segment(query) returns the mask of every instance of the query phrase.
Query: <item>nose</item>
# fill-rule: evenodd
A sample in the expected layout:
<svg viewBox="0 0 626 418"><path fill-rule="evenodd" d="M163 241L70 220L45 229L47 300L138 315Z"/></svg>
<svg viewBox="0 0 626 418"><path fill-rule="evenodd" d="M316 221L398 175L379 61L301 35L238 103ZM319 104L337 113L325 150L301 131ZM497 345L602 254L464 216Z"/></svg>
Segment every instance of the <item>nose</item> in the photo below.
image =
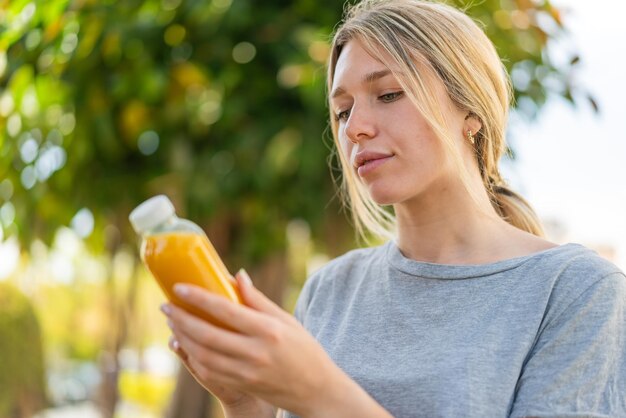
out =
<svg viewBox="0 0 626 418"><path fill-rule="evenodd" d="M353 105L349 116L345 126L345 135L349 141L356 144L360 141L373 138L376 134L376 125L374 115L370 112L368 110L366 106L360 106Z"/></svg>

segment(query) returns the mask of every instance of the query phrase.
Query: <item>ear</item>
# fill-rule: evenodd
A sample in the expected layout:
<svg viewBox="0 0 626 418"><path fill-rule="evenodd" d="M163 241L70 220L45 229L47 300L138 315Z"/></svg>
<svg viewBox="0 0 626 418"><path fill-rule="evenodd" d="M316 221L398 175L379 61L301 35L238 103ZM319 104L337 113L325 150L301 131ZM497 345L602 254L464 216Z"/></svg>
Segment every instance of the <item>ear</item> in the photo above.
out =
<svg viewBox="0 0 626 418"><path fill-rule="evenodd" d="M463 129L464 136L469 129L473 135L477 135L475 134L480 131L482 127L482 123L478 117L474 113L470 111L465 117Z"/></svg>

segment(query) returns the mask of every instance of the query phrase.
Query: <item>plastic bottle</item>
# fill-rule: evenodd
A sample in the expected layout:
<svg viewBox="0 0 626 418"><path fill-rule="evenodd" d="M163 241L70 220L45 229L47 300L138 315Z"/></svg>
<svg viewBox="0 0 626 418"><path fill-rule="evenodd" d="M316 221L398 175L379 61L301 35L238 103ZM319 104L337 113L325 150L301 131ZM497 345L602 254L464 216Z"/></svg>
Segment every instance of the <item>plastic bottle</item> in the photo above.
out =
<svg viewBox="0 0 626 418"><path fill-rule="evenodd" d="M175 283L184 282L197 285L237 303L242 303L241 297L236 287L236 283L203 230L193 222L176 216L174 206L166 196L159 195L146 200L130 213L129 219L134 229L142 238L141 247L141 259L155 278L169 300L184 309L215 324L228 328L199 309L180 300L173 291Z"/></svg>

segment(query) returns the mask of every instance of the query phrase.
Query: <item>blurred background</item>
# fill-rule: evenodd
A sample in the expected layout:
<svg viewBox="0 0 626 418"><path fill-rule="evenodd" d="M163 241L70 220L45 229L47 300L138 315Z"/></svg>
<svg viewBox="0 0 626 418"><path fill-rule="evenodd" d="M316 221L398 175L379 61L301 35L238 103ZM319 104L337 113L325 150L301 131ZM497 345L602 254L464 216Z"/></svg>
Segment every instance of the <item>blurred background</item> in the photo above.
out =
<svg viewBox="0 0 626 418"><path fill-rule="evenodd" d="M330 35L345 6L342 0L125 0L0 0L0 418L41 417L221 417L219 406L187 374L167 348L169 332L157 308L165 299L138 259L138 241L126 218L133 207L153 194L168 194L180 215L201 224L232 271L244 265L259 288L290 312L306 276L325 261L359 245L337 198L332 178L339 175L327 126L324 77ZM620 1L485 0L481 2L453 1L483 25L513 77L516 99L509 132L510 153L503 162L504 177L533 204L544 221L550 240L586 244L624 269L626 264L626 187L623 68L625 63L626 30L618 21L626 9Z"/></svg>

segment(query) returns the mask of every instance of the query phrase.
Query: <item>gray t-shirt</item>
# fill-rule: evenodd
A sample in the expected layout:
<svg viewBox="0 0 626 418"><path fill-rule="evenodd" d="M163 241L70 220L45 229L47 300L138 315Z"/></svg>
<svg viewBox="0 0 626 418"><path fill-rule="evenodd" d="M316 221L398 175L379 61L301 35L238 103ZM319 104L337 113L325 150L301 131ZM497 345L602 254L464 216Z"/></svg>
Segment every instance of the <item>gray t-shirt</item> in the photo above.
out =
<svg viewBox="0 0 626 418"><path fill-rule="evenodd" d="M403 256L393 241L382 246L352 251L332 261L309 278L298 300L294 315L322 345L336 364L340 367L396 418L413 417L626 417L626 276L615 266L580 244L566 244L530 255L482 265L446 265L414 261Z"/></svg>

